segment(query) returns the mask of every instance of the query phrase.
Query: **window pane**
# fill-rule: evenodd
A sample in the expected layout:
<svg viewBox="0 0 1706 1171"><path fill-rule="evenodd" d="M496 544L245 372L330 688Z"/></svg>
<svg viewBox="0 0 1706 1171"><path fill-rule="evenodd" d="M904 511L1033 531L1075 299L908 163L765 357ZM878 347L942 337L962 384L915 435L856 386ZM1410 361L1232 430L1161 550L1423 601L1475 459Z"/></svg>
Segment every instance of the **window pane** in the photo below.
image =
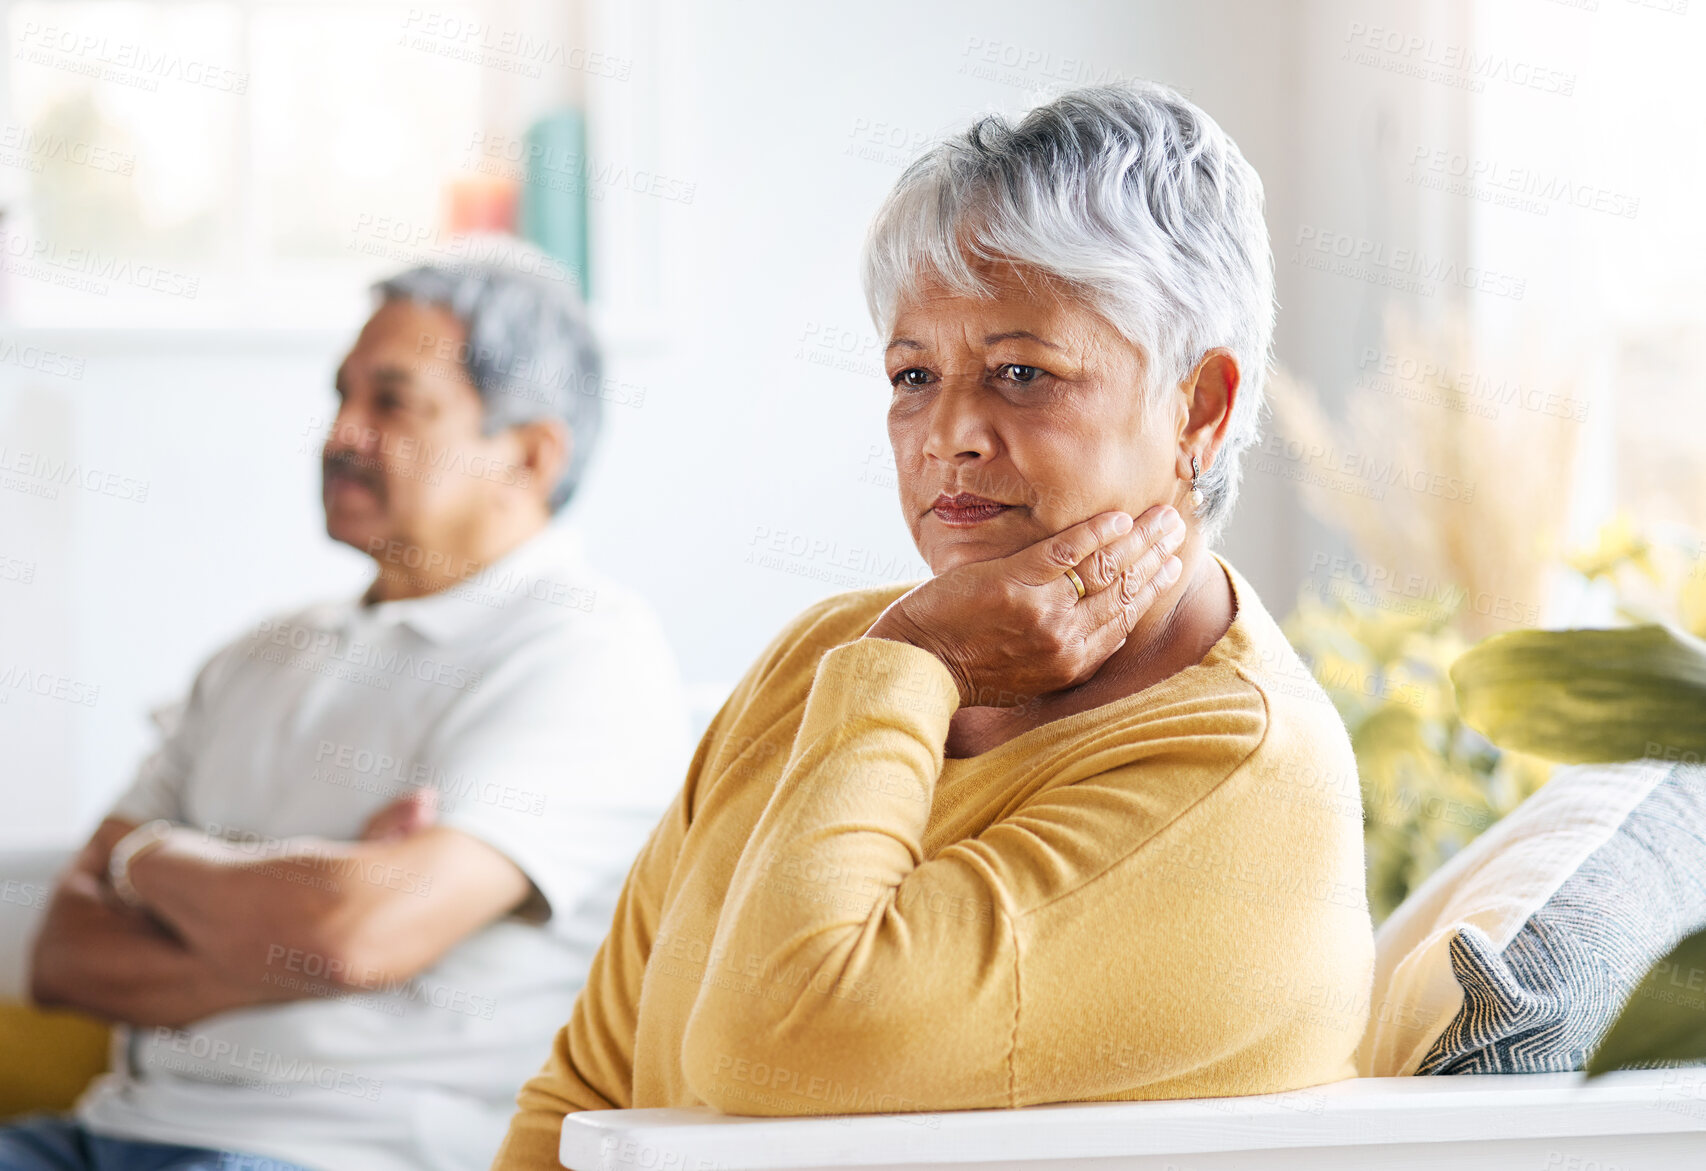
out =
<svg viewBox="0 0 1706 1171"><path fill-rule="evenodd" d="M459 169L479 120L482 71L467 62L410 48L405 37L412 10L406 5L349 6L294 5L260 7L254 12L251 49L256 78L253 94L257 196L265 225L261 247L274 259L358 262L364 270L376 267L357 246L384 240L374 231L378 224L400 225L390 235L430 234L440 228L445 182ZM473 23L476 9L450 7L433 10ZM395 268L395 261L377 260L377 268Z"/></svg>
<svg viewBox="0 0 1706 1171"><path fill-rule="evenodd" d="M246 101L238 22L229 5L190 3L19 3L12 7L11 111L6 162L23 175L23 223L10 224L15 250L20 235L47 265L40 273L76 269L87 261L66 259L76 249L117 260L147 261L199 274L230 263L238 248L238 139ZM66 286L43 275L15 283L15 297ZM122 297L149 292L121 277L112 291Z"/></svg>
<svg viewBox="0 0 1706 1171"><path fill-rule="evenodd" d="M462 177L485 109L493 69L471 60L443 29L485 29L479 4L465 3L432 9L434 36L420 34L421 8L390 2L141 3L130 0L30 1L9 5L12 60L8 115L0 139L0 242L7 259L0 281L0 312L20 324L170 323L284 325L341 324L365 305L370 278L427 255L443 239L446 185Z"/></svg>

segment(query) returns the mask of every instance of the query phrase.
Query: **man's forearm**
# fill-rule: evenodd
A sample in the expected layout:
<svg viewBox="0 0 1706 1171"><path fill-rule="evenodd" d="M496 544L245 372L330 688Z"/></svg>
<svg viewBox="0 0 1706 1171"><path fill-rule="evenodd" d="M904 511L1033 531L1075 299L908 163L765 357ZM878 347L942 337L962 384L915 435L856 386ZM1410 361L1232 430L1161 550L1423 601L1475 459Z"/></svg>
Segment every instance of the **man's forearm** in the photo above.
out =
<svg viewBox="0 0 1706 1171"><path fill-rule="evenodd" d="M182 837L137 859L129 876L144 904L195 950L239 981L267 981L291 957L310 956L329 982L320 995L331 995L341 988L371 988L416 975L474 930L518 907L531 889L526 877L501 852L455 831L434 828L386 841L337 842L315 839L281 841L278 854L260 859L223 843Z"/></svg>
<svg viewBox="0 0 1706 1171"><path fill-rule="evenodd" d="M139 858L131 870L132 883L149 911L183 940L188 948L203 955L233 979L244 983L265 982L278 955L315 953L323 968L343 947L337 934L341 907L349 901L346 881L333 868L314 861L339 849L331 843L303 842L309 857L282 855L258 860L219 841L196 840L186 833L170 845Z"/></svg>
<svg viewBox="0 0 1706 1171"><path fill-rule="evenodd" d="M234 981L141 914L112 906L104 901L97 880L87 873L73 872L57 888L32 958L31 997L43 1006L75 1008L112 1021L134 1025L180 1027L222 1011L289 997L277 987L256 982L246 987Z"/></svg>

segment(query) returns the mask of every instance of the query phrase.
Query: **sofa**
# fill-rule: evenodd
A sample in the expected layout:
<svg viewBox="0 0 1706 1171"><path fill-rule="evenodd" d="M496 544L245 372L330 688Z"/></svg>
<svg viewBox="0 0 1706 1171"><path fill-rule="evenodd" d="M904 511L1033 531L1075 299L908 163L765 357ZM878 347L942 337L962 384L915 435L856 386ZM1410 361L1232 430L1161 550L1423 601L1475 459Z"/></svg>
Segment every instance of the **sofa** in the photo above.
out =
<svg viewBox="0 0 1706 1171"><path fill-rule="evenodd" d="M1647 761L1562 769L1528 800L1437 869L1380 927L1368 1029L1357 1057L1361 1078L1289 1093L1239 1098L1060 1105L1013 1110L812 1119L734 1118L702 1110L628 1110L572 1114L562 1127L560 1156L575 1171L627 1168L905 1169L960 1168L1203 1171L1362 1168L1450 1168L1454 1171L1673 1171L1706 1166L1706 1066L1621 1071L1589 1082L1578 1069L1648 969L1682 937L1706 924L1706 769Z"/></svg>
<svg viewBox="0 0 1706 1171"><path fill-rule="evenodd" d="M39 926L55 876L70 860L69 852L61 850L15 850L0 852L0 1119L66 1108L107 1064L109 1029L100 1022L75 1012L47 1012L27 1006L29 944Z"/></svg>
<svg viewBox="0 0 1706 1171"><path fill-rule="evenodd" d="M1706 822L1706 770L1632 764L1567 770L1431 876L1380 929L1372 1021L1358 1062L1368 1074L1452 1073L1457 1076L1371 1076L1283 1094L1236 1098L1056 1105L1013 1110L791 1119L724 1116L705 1109L616 1110L569 1115L561 1132L561 1161L577 1171L630 1168L658 1171L971 1168L1208 1171L1243 1169L1419 1168L1620 1171L1706 1167L1706 1066L1623 1071L1590 1081L1574 1070L1608 1018L1583 1017L1583 1005L1620 1003L1627 989L1605 981L1634 979L1706 910ZM0 1117L67 1106L105 1063L107 1029L79 1015L25 1009L27 951L64 852L0 852ZM1583 923L1592 924L1603 950L1609 905L1595 900L1632 885L1639 911L1621 905L1614 955L1626 962L1620 972L1603 972L1592 997L1568 983L1526 983L1520 1019L1490 1026L1486 1007L1464 993L1465 939L1506 979L1523 975L1505 960L1530 954L1537 925L1552 944ZM1478 1027L1473 1037L1452 1026L1472 1017Z"/></svg>

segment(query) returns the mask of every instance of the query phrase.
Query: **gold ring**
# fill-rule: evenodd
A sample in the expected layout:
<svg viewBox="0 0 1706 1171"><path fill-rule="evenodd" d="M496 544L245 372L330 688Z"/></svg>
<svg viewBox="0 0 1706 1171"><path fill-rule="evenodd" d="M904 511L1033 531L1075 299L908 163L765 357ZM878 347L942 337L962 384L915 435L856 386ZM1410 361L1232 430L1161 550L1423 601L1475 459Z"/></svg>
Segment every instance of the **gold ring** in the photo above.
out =
<svg viewBox="0 0 1706 1171"><path fill-rule="evenodd" d="M1073 568L1067 568L1064 573L1075 589L1079 599L1085 598L1086 590L1084 584L1079 576Z"/></svg>

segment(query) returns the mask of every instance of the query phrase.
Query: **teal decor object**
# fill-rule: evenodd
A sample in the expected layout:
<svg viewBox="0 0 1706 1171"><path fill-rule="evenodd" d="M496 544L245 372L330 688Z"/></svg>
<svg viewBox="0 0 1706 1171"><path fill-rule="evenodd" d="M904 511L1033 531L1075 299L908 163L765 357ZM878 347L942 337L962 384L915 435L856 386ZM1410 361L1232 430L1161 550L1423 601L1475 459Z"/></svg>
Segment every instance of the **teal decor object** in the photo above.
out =
<svg viewBox="0 0 1706 1171"><path fill-rule="evenodd" d="M521 235L568 268L578 278L583 296L589 299L592 295L588 243L588 184L592 170L586 154L586 124L583 112L567 106L534 122L525 136L527 154L519 204L519 226Z"/></svg>

